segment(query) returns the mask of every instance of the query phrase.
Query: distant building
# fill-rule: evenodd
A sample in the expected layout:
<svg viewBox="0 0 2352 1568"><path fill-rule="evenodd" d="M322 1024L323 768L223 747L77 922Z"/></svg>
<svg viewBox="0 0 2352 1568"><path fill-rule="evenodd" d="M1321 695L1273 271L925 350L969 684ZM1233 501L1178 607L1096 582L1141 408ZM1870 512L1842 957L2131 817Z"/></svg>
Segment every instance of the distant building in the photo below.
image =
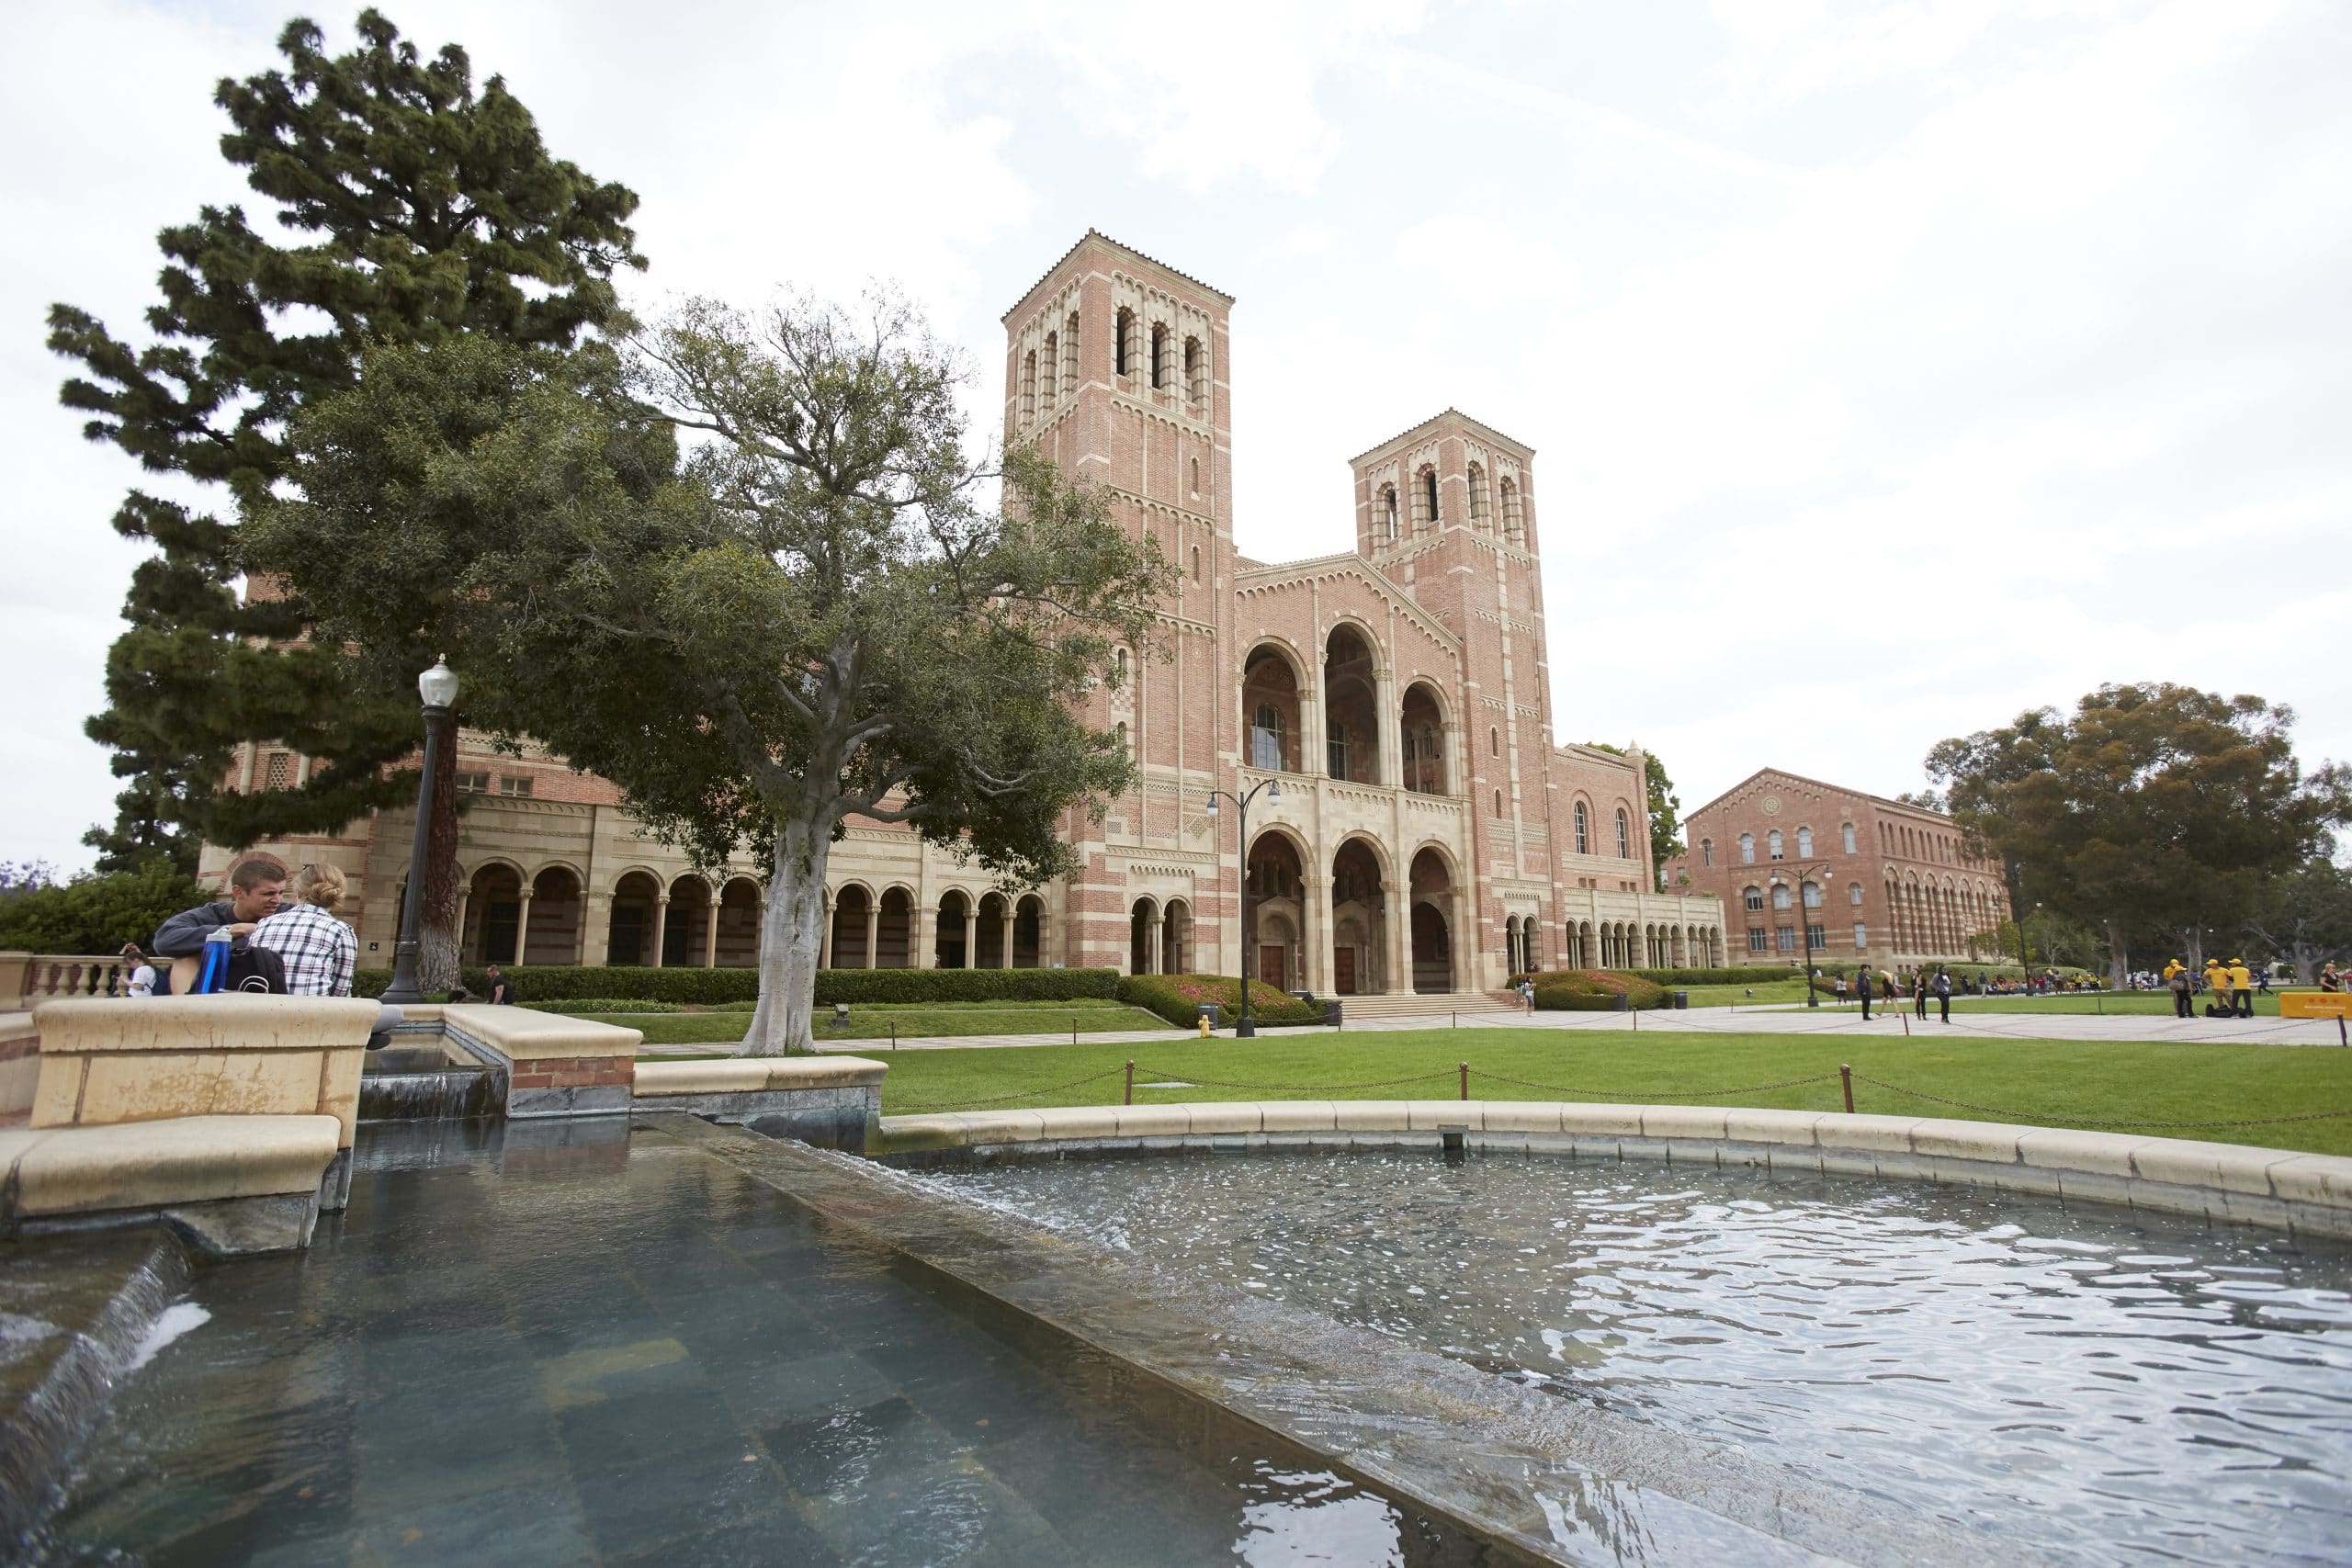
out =
<svg viewBox="0 0 2352 1568"><path fill-rule="evenodd" d="M1336 995L1498 990L1517 970L1720 964L1726 933L1718 904L1655 892L1643 756L1561 742L1553 715L1532 448L1451 409L1354 457L1349 497L1332 496L1333 554L1276 565L1243 558L1234 548L1229 296L1090 231L1006 315L1005 439L1035 444L1069 473L1106 489L1125 525L1156 540L1179 574L1152 658L1117 654L1128 679L1091 697L1087 718L1130 748L1140 781L1097 821L1073 812L1063 826L1080 864L1066 881L1009 896L904 828L854 818L830 858L825 963L844 967L1113 966L1132 972L1248 971L1286 987ZM459 740L463 958L537 964L741 965L756 962L763 888L748 861L707 878L629 817L615 786L537 751L503 756L471 733ZM364 963L390 963L413 818L390 810L336 835L255 846L285 863L332 859L349 874ZM233 786L264 790L300 784L307 760L264 745L240 756ZM1244 793L1265 780L1242 847L1234 811L1208 812L1211 788ZM1239 890L1247 864L1255 950L1242 953ZM219 876L240 856L211 848L203 869Z"/></svg>
<svg viewBox="0 0 2352 1568"><path fill-rule="evenodd" d="M1735 964L1795 962L1805 953L1816 965L1836 966L1863 962L1886 969L1922 964L1998 960L1984 934L2009 917L2005 878L1998 861L1971 858L1952 818L1942 813L1767 767L1686 816L1687 851L1667 866L1669 888L1721 898Z"/></svg>

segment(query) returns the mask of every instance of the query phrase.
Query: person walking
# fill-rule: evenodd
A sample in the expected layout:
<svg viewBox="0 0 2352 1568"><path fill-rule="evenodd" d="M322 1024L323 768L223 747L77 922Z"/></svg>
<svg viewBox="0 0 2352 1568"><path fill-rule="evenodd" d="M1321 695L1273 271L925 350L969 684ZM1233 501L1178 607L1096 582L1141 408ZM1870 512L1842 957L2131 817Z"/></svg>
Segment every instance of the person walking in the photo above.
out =
<svg viewBox="0 0 2352 1568"><path fill-rule="evenodd" d="M1871 972L1866 965L1857 971L1855 989L1860 1003L1861 1018L1866 1022L1871 1018L1871 1008L1873 993Z"/></svg>
<svg viewBox="0 0 2352 1568"><path fill-rule="evenodd" d="M250 938L254 945L277 953L284 966L288 994L348 998L356 958L356 940L351 927L332 913L347 892L344 873L331 864L304 865L293 882L294 903L267 916L256 925Z"/></svg>
<svg viewBox="0 0 2352 1568"><path fill-rule="evenodd" d="M2234 1003L2235 1016L2250 1019L2254 1016L2253 976L2243 957L2233 959L2229 969L2230 983Z"/></svg>
<svg viewBox="0 0 2352 1568"><path fill-rule="evenodd" d="M1950 1004L1952 992L1952 985L1951 977L1944 966L1939 965L1933 983L1932 988L1939 1003L1941 1023L1950 1024Z"/></svg>
<svg viewBox="0 0 2352 1568"><path fill-rule="evenodd" d="M2190 1019L2194 1016L2192 1003L2192 984L2189 971L2185 964L2177 960L2165 970L2165 983L2172 995L2176 1019Z"/></svg>
<svg viewBox="0 0 2352 1568"><path fill-rule="evenodd" d="M1928 976L1924 969L1914 969L1912 976L1912 989L1915 1006L1915 1016L1923 1022L1928 1017Z"/></svg>

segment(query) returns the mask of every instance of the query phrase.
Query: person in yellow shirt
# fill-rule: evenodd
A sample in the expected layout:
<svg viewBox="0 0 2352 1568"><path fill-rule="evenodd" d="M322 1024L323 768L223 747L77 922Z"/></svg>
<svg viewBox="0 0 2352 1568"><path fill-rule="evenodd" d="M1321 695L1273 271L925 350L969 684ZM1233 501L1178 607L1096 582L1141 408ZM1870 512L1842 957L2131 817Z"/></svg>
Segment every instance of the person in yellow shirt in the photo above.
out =
<svg viewBox="0 0 2352 1568"><path fill-rule="evenodd" d="M2242 958L2233 958L2229 973L2230 984L2234 999L2237 1017L2250 1018L2254 1016L2253 1002L2253 976L2250 969Z"/></svg>
<svg viewBox="0 0 2352 1568"><path fill-rule="evenodd" d="M2208 958L2203 976L2205 984L2213 999L2208 1008L2208 1016L2225 1016L2234 1010L2228 974L2218 958Z"/></svg>

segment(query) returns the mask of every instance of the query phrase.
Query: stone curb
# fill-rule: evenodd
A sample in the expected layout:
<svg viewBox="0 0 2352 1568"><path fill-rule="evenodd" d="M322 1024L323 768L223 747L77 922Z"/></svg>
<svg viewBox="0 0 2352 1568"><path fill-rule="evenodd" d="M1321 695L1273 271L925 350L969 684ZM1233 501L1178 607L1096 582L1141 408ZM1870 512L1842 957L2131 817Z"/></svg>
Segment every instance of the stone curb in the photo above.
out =
<svg viewBox="0 0 2352 1568"><path fill-rule="evenodd" d="M1017 1152L1026 1145L1135 1146L1235 1136L1276 1145L1418 1143L1455 1133L1466 1145L1618 1159L1639 1157L1942 1181L2098 1200L2282 1229L2352 1237L2352 1158L2176 1138L1939 1119L1689 1106L1469 1100L1186 1103L937 1113L882 1118L880 1151L885 1156L975 1151Z"/></svg>
<svg viewBox="0 0 2352 1568"><path fill-rule="evenodd" d="M854 1056L733 1058L719 1060L674 1062L641 1057L636 1066L634 1091L638 1099L708 1094L863 1087L881 1084L888 1067L883 1063Z"/></svg>

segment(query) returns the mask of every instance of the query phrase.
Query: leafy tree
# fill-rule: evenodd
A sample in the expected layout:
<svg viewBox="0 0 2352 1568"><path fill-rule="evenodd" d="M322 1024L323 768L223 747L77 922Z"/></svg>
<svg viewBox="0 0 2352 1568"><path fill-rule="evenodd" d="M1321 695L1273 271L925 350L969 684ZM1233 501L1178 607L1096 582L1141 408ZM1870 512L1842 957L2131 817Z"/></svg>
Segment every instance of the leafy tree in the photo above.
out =
<svg viewBox="0 0 2352 1568"><path fill-rule="evenodd" d="M642 264L627 224L636 196L548 155L529 111L493 75L477 95L466 52L451 44L428 62L372 8L358 17L359 48L332 58L312 22L290 21L277 41L286 68L220 83L215 98L232 124L220 147L295 242L279 243L251 226L241 208L211 208L158 235L165 263L143 348L118 337L85 311L60 303L50 311L50 347L84 367L62 390L66 406L90 413L85 434L118 446L147 468L222 487L239 513L264 505L288 470L286 422L308 401L351 385L362 348L372 342L432 343L463 333L558 347L619 319L610 275ZM187 865L199 839L240 846L265 836L331 829L414 792L394 766L413 753L421 728L411 682L309 637L302 608L261 581L241 597L242 524L134 491L113 519L118 532L159 547L135 571L124 612L130 626L107 657L108 707L86 727L127 780L114 829L88 836L112 866L164 848ZM314 759L300 788L240 794L223 787L235 747L274 739ZM424 896L425 970L454 973L455 866L435 854ZM452 817L435 825L436 840L455 845Z"/></svg>
<svg viewBox="0 0 2352 1568"><path fill-rule="evenodd" d="M2082 698L2070 716L2047 708L2024 713L2011 726L1939 742L1928 756L1928 772L1946 790L1956 822L1979 844L2004 858L2013 877L2012 908L2043 905L2056 919L2104 931L2111 976L2120 985L2134 932L2235 929L2270 877L2309 861L2352 808L2352 774L2331 763L2304 775L2290 748L2291 711L2251 696L2222 697L2182 685L2108 685Z"/></svg>
<svg viewBox="0 0 2352 1568"><path fill-rule="evenodd" d="M1665 891L1666 862L1688 852L1682 840L1682 826L1679 818L1679 803L1675 788L1657 753L1645 751L1646 800L1652 863L1658 881L1657 891ZM1594 749L1623 756L1627 754L1625 749L1604 742L1588 742Z"/></svg>
<svg viewBox="0 0 2352 1568"><path fill-rule="evenodd" d="M144 945L165 919L213 897L166 856L153 856L127 871L85 874L61 885L45 881L0 894L0 948L58 954L113 954L128 941Z"/></svg>
<svg viewBox="0 0 2352 1568"><path fill-rule="evenodd" d="M2352 875L2327 859L2318 857L2267 884L2257 899L2245 930L2266 944L2275 955L2284 955L2292 963L2297 979L2309 981L2325 961L2341 961L2352 954Z"/></svg>
<svg viewBox="0 0 2352 1568"><path fill-rule="evenodd" d="M1032 884L1072 869L1068 816L1133 784L1132 761L1080 718L1076 704L1095 683L1118 680L1114 647L1145 648L1173 575L1150 542L1127 536L1100 492L1069 486L1039 454L1020 447L996 469L967 454L951 357L903 304L880 299L864 321L801 300L752 317L707 301L690 304L640 343L642 389L680 426L704 434L677 485L654 490L641 506L601 480L562 505L533 508L482 580L504 608L503 679L530 733L574 762L618 783L642 819L707 863L748 841L769 865L758 1005L744 1048L760 1055L808 1047L829 849L851 820L909 824L926 840L977 861L1007 886ZM1002 506L986 506L983 491L1001 481Z"/></svg>

